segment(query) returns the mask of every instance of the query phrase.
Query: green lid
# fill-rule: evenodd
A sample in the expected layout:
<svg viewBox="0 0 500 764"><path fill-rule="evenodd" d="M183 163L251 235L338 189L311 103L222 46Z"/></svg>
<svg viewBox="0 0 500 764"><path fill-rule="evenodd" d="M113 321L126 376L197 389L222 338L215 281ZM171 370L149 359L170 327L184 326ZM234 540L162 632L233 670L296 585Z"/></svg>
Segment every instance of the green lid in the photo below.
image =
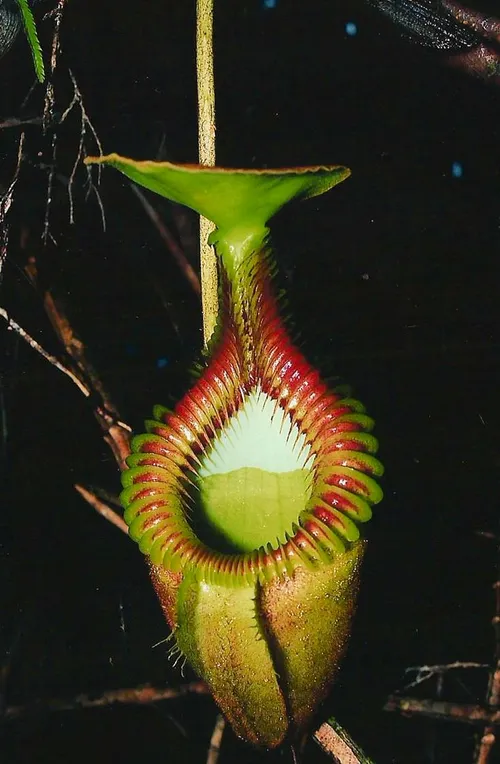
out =
<svg viewBox="0 0 500 764"><path fill-rule="evenodd" d="M186 205L210 220L220 229L229 229L235 226L256 225L264 226L277 211L290 200L308 198L324 193L350 175L350 170L342 166L319 166L257 170L251 169L237 169L173 164L168 162L146 161L136 161L114 153L106 156L85 158L85 164L102 164L114 167L137 183L173 201Z"/></svg>

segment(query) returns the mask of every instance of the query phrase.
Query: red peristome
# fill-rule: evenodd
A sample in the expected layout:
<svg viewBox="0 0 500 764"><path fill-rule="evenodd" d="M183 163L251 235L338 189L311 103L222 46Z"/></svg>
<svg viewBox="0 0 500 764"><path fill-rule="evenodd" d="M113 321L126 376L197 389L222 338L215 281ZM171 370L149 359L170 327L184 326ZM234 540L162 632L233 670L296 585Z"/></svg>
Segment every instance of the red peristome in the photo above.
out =
<svg viewBox="0 0 500 764"><path fill-rule="evenodd" d="M134 501L149 496L158 496L158 490L159 490L157 486L147 486L134 492Z"/></svg>
<svg viewBox="0 0 500 764"><path fill-rule="evenodd" d="M346 496L335 491L323 491L321 495L322 499L328 504L342 512L356 512L357 514L358 508L356 502L350 499ZM337 516L329 512L326 508L320 507L315 507L314 511L317 515L319 510L320 512L324 512L329 516L335 517Z"/></svg>
<svg viewBox="0 0 500 764"><path fill-rule="evenodd" d="M366 447L361 440L342 438L336 439L332 439L326 440L325 444L321 450L325 455L335 451L343 451L347 450L354 451L367 451ZM330 433L325 433L327 438Z"/></svg>
<svg viewBox="0 0 500 764"><path fill-rule="evenodd" d="M325 412L331 404L331 395L327 396L323 394L317 398L317 399L308 409L305 413L301 421L301 428L304 432L310 430L314 425L318 426L319 422L318 423L319 418L323 416Z"/></svg>
<svg viewBox="0 0 500 764"><path fill-rule="evenodd" d="M133 484L137 483L148 482L152 482L156 481L162 483L164 482L164 478L157 472L148 472L144 471L139 474L135 475L132 481Z"/></svg>
<svg viewBox="0 0 500 764"><path fill-rule="evenodd" d="M370 492L366 484L361 480L356 480L355 475L349 475L342 473L344 474L330 474L324 481L329 485L337 486L355 494L364 496L365 498L369 498Z"/></svg>
<svg viewBox="0 0 500 764"><path fill-rule="evenodd" d="M344 530L344 524L341 517L339 517L336 513L329 510L326 507L318 505L314 507L313 514L321 521L330 528L335 529L342 534Z"/></svg>
<svg viewBox="0 0 500 764"><path fill-rule="evenodd" d="M153 435L138 437L133 449L145 454L144 461L134 463L139 472L134 478L134 483L154 481L161 487L162 475L151 470L155 465L154 457L147 457L148 452L171 461L177 477L164 482L164 495L177 497L179 509L167 516L162 512L164 541L161 545L162 553L180 556L221 576L247 577L252 575L279 576L294 570L297 565L325 558L325 553L340 548L328 531L333 528L342 535L344 527L340 517L317 504L322 498L339 511L356 515L358 495L370 498L361 477L356 480L356 471L367 473L372 471L369 465L351 460L348 467L328 455L332 453L376 452L376 440L365 431L371 424L367 417L355 419L363 408L357 401L342 400L338 394L330 391L318 373L291 342L279 316L278 305L270 286L271 269L264 252L248 270L229 277L222 271L221 329L208 364L190 390L171 412L161 412L157 423L149 424ZM223 554L207 548L194 534L189 523L189 509L182 496L183 482L191 483L190 473L196 473L200 455L241 407L247 394L255 389L262 390L290 417L310 448L313 482L310 498L297 522L295 534L283 544L246 554ZM147 502L147 508L137 505L137 513L160 513L160 506ZM137 501L152 493L152 488L136 495ZM339 487L339 493L323 490L329 484ZM133 501L127 514L134 520Z"/></svg>

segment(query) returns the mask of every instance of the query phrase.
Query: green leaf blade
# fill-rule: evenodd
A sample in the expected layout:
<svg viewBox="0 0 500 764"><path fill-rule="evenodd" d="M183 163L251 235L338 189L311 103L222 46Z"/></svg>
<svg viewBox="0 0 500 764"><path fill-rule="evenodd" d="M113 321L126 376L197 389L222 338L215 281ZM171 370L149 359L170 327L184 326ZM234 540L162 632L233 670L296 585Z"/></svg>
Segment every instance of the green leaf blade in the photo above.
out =
<svg viewBox="0 0 500 764"><path fill-rule="evenodd" d="M31 50L35 72L39 82L43 83L45 79L45 72L42 49L39 40L35 22L33 14L28 4L28 0L17 0L22 19L25 32Z"/></svg>

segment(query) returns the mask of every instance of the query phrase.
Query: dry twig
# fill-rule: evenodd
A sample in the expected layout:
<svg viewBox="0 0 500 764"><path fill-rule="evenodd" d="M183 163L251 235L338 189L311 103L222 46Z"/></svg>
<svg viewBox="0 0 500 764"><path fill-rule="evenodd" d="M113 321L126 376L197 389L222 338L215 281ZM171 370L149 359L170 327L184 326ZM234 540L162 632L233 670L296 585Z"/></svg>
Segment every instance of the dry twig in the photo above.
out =
<svg viewBox="0 0 500 764"><path fill-rule="evenodd" d="M93 507L100 515L117 527L128 536L128 527L122 517L107 504L97 497L97 495L80 484L75 484L75 489L89 505Z"/></svg>
<svg viewBox="0 0 500 764"><path fill-rule="evenodd" d="M53 366L70 378L73 382L86 397L90 396L91 392L75 374L69 369L59 362L57 358L49 353L30 335L16 322L10 317L5 309L0 308L0 315L7 323L8 329L14 331L31 347Z"/></svg>
<svg viewBox="0 0 500 764"><path fill-rule="evenodd" d="M19 127L22 127L26 125L41 125L43 121L41 116L34 117L28 118L23 119L15 117L10 117L0 122L0 129L7 129Z"/></svg>
<svg viewBox="0 0 500 764"><path fill-rule="evenodd" d="M0 199L0 279L3 272L3 268L7 256L8 240L8 227L6 219L12 204L14 191L18 178L22 161L22 157L25 137L25 133L21 133L18 146L17 160L16 165L12 179L7 189Z"/></svg>
<svg viewBox="0 0 500 764"><path fill-rule="evenodd" d="M116 704L134 704L145 705L167 700L174 700L190 694L208 694L208 688L203 682L197 681L175 688L170 687L156 688L148 684L134 688L124 688L105 692L102 696L96 698L85 694L81 694L70 700L62 700L58 699L43 701L28 705L9 706L5 709L4 718L10 720L42 711L47 712L70 711L85 708L100 708Z"/></svg>
<svg viewBox="0 0 500 764"><path fill-rule="evenodd" d="M500 723L500 544L498 548L497 579L493 587L495 591L495 614L492 620L495 633L495 651L492 665L482 663L457 661L449 664L426 666L414 666L406 668L405 673L418 672L415 680L406 685L405 689L413 687L435 676L438 676L438 690L442 690L442 678L451 670L490 669L485 705L472 705L411 697L405 697L398 695L389 695L383 710L400 712L407 716L418 715L435 719L484 725L484 729L475 749L473 760L474 764L487 764L491 752L495 744L497 735L496 728ZM499 542L499 535L481 531L477 535Z"/></svg>
<svg viewBox="0 0 500 764"><path fill-rule="evenodd" d="M126 457L130 454L130 442L131 428L121 418L117 408L102 383L98 374L86 356L85 346L72 327L62 307L48 290L43 295L45 310L60 342L80 373L81 377L87 381L86 389L97 397L103 403L94 407L94 413L104 433L104 440L110 448L120 469L124 469ZM36 260L31 258L25 270L36 288L38 285L38 273Z"/></svg>
<svg viewBox="0 0 500 764"><path fill-rule="evenodd" d="M211 738L207 756L206 764L217 764L219 756L222 739L226 723L224 717L218 713Z"/></svg>
<svg viewBox="0 0 500 764"><path fill-rule="evenodd" d="M473 662L466 662L456 661L449 664L414 666L405 668L405 674L416 672L416 678L411 682L405 685L404 689L409 689L418 685L436 676L441 676L450 670L465 669L480 669L489 668L489 664Z"/></svg>
<svg viewBox="0 0 500 764"><path fill-rule="evenodd" d="M496 725L500 724L500 709L490 709L477 705L454 703L429 699L420 699L412 697L394 695L390 695L384 706L385 711L398 711L405 715L417 715L442 720L462 722L474 724L483 724Z"/></svg>
<svg viewBox="0 0 500 764"><path fill-rule="evenodd" d="M495 613L492 619L492 623L495 637L495 648L493 665L490 672L486 697L486 704L489 709L498 709L500 705L500 579L500 546L498 546L497 579L493 586L495 594ZM488 764L490 753L496 743L497 731L490 722L485 727L476 747L474 760L474 764Z"/></svg>
<svg viewBox="0 0 500 764"><path fill-rule="evenodd" d="M173 256L181 271L196 294L199 295L201 291L199 278L191 265L187 259L183 251L168 228L162 220L156 210L138 186L134 183L130 183L130 187L138 198L146 213L156 228L171 254Z"/></svg>
<svg viewBox="0 0 500 764"><path fill-rule="evenodd" d="M321 725L314 735L315 740L325 752L339 764L373 764L372 760L368 758L352 739L347 732L335 719L331 718L326 722Z"/></svg>
<svg viewBox="0 0 500 764"><path fill-rule="evenodd" d="M53 80L61 48L60 43L60 29L67 1L68 0L57 0L55 7L46 14L45 18L52 18L54 23L54 28L52 38L50 62L50 75L48 79L45 95L44 112L43 116L45 128L51 121L53 116L55 100Z"/></svg>

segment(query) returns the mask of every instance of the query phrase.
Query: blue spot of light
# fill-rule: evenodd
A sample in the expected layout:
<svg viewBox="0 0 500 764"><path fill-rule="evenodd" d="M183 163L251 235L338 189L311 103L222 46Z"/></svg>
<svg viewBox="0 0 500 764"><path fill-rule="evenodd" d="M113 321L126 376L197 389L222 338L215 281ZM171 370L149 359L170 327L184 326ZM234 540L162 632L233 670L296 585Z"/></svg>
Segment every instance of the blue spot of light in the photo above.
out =
<svg viewBox="0 0 500 764"><path fill-rule="evenodd" d="M126 355L133 357L137 356L138 354L138 346L133 343L127 343L125 346L125 351Z"/></svg>
<svg viewBox="0 0 500 764"><path fill-rule="evenodd" d="M277 0L263 0L263 8L266 9L272 9L276 8L277 4Z"/></svg>
<svg viewBox="0 0 500 764"><path fill-rule="evenodd" d="M347 35L351 37L356 36L358 30L357 25L353 22L347 22L345 25L345 31Z"/></svg>
<svg viewBox="0 0 500 764"><path fill-rule="evenodd" d="M166 357L161 357L157 359L156 364L157 368L159 369L163 369L167 367L169 363L169 359Z"/></svg>
<svg viewBox="0 0 500 764"><path fill-rule="evenodd" d="M451 166L451 171L452 177L457 178L461 178L463 175L463 167L462 163L458 161L454 161Z"/></svg>

